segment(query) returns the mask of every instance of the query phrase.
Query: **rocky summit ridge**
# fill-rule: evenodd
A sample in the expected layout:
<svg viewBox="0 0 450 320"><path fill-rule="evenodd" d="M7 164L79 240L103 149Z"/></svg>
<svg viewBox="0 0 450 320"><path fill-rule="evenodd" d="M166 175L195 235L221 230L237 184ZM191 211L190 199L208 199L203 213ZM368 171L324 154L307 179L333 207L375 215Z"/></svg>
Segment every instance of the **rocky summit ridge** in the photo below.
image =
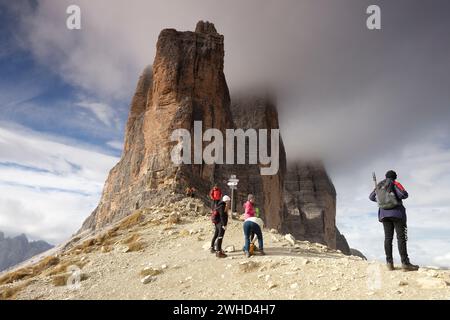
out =
<svg viewBox="0 0 450 320"><path fill-rule="evenodd" d="M422 268L417 272L388 271L382 262L367 261L357 256L349 256L322 244L299 240L289 234L283 234L274 229L263 229L266 257L257 254L247 259L242 251L243 240L242 221L231 218L223 244L228 257L223 259L217 258L208 251L212 234L209 210L201 200L183 197L161 206L154 205L115 222L98 232L82 237L76 236L52 254L7 273L0 274L0 299L173 299L178 300L201 299L229 300L240 299L321 299L385 299L389 300L410 299L448 299L450 295L450 271L431 268Z"/></svg>

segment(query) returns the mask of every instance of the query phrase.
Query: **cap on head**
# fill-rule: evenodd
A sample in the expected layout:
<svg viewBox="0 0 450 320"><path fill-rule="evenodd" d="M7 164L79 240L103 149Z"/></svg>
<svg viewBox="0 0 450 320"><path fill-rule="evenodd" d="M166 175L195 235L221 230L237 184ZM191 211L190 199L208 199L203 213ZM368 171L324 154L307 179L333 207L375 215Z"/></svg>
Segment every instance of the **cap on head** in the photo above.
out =
<svg viewBox="0 0 450 320"><path fill-rule="evenodd" d="M397 179L397 173L395 171L391 170L390 170L386 173L385 177L390 179L395 180Z"/></svg>
<svg viewBox="0 0 450 320"><path fill-rule="evenodd" d="M227 202L232 200L231 199L229 196L225 195L224 195L222 199L223 202Z"/></svg>

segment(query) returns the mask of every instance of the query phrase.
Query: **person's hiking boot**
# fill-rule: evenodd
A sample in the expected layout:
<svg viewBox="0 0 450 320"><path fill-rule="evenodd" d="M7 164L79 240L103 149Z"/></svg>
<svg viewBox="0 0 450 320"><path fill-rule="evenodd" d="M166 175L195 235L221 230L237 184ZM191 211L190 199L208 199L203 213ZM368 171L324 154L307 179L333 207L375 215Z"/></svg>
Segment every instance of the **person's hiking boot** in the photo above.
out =
<svg viewBox="0 0 450 320"><path fill-rule="evenodd" d="M215 249L213 247L210 247L209 251L210 249L210 253L213 253L211 254L216 253Z"/></svg>
<svg viewBox="0 0 450 320"><path fill-rule="evenodd" d="M394 265L393 263L387 263L386 266L389 272L390 271L394 271L395 270Z"/></svg>
<svg viewBox="0 0 450 320"><path fill-rule="evenodd" d="M409 271L416 271L420 268L419 267L418 265L414 265L410 263L405 263L407 264L402 264L402 270L406 272Z"/></svg>
<svg viewBox="0 0 450 320"><path fill-rule="evenodd" d="M216 257L221 258L226 258L227 256L223 251L219 251L217 252L216 253Z"/></svg>
<svg viewBox="0 0 450 320"><path fill-rule="evenodd" d="M247 251L244 251L245 256L248 258L250 258L251 254Z"/></svg>
<svg viewBox="0 0 450 320"><path fill-rule="evenodd" d="M261 249L260 251L259 249L260 255L264 255L262 256L266 255L263 249Z"/></svg>

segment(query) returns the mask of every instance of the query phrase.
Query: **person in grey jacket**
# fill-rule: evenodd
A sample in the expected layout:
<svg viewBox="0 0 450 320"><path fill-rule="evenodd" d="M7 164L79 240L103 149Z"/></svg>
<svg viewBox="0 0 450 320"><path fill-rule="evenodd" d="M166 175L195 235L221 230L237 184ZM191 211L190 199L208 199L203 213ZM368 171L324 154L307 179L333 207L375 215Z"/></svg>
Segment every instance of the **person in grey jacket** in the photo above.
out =
<svg viewBox="0 0 450 320"><path fill-rule="evenodd" d="M383 224L385 236L384 244L388 271L389 270L394 270L394 267L392 250L394 231L394 229L397 236L398 249L401 257L402 269L405 271L415 271L419 269L419 266L411 264L407 252L407 222L406 209L403 204L403 200L407 199L409 195L405 188L397 181L397 175L395 171L390 170L385 174L386 179L380 182L380 184L385 184L390 192L393 191L399 203L397 206L391 209L385 209L379 208L378 215L379 221ZM371 201L377 202L376 194L376 190L373 190L369 197Z"/></svg>

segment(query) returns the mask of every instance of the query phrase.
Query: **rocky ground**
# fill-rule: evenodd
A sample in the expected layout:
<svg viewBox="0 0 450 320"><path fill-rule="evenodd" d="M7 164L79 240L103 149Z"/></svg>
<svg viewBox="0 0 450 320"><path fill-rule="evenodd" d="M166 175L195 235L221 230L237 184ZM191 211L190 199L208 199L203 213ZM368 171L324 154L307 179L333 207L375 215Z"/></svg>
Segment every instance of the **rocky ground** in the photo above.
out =
<svg viewBox="0 0 450 320"><path fill-rule="evenodd" d="M0 276L0 296L7 299L390 299L450 299L450 271L422 268L417 272L387 271L382 263L365 261L358 257L344 255L319 244L296 240L289 236L281 235L273 230L264 230L264 236L266 256L256 255L247 259L241 250L243 244L242 221L231 219L224 240L224 246L230 251L226 259L219 259L209 252L209 243L212 236L212 226L206 209L197 200L185 199L164 208L155 207L139 211L110 228L90 238L73 239L55 256L48 257ZM67 272L78 267L82 268L80 274ZM72 280L75 286L67 286Z"/></svg>

